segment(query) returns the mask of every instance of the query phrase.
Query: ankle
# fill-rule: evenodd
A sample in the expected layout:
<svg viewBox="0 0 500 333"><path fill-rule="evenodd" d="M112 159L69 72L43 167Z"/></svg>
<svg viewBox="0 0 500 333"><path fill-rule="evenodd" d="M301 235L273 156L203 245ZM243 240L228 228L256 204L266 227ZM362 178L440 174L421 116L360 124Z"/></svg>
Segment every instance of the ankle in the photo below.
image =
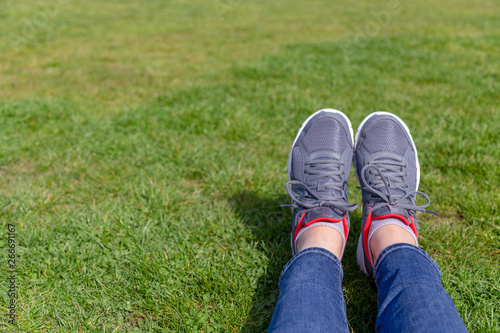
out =
<svg viewBox="0 0 500 333"><path fill-rule="evenodd" d="M390 225L385 225L379 228L374 232L370 242L370 250L372 254L373 260L374 265L377 260L380 253L387 247L394 244L401 243L405 243L417 246L414 236L408 231L399 225L389 224Z"/></svg>
<svg viewBox="0 0 500 333"><path fill-rule="evenodd" d="M315 247L323 248L333 253L340 261L341 257L343 248L343 238L339 231L333 228L326 226L316 226L305 231L300 235L296 241L297 252L308 248Z"/></svg>

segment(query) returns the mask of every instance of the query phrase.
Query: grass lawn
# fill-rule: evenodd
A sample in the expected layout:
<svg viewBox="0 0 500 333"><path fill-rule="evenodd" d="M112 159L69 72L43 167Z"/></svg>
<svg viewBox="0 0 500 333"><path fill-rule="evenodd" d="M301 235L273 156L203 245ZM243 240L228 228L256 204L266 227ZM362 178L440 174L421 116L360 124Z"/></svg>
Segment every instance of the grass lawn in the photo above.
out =
<svg viewBox="0 0 500 333"><path fill-rule="evenodd" d="M392 1L366 0L357 1L171 0L130 1L62 0L19 1L4 0L0 14L0 277L12 276L8 263L8 224L15 225L16 324L8 323L9 281L0 278L0 332L261 332L267 329L278 294L277 283L281 268L289 259L290 210L279 206L290 201L285 192L287 156L296 131L306 116L323 107L339 108L350 117L355 128L367 114L379 110L393 111L407 122L418 148L422 172L420 189L431 196L431 208L441 215L419 214L420 244L441 267L443 283L471 332L500 332L500 135L500 8L495 0ZM351 214L351 231L343 261L348 320L352 332L374 331L377 305L374 281L360 273L354 257L362 213L360 209ZM350 201L362 203L353 170L350 179Z"/></svg>

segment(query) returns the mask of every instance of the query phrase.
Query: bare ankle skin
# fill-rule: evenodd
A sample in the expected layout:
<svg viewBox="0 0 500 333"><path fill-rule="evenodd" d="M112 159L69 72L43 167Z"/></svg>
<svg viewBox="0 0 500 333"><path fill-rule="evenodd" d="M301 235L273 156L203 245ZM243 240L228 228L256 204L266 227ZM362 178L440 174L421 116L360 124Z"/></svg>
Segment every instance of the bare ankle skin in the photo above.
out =
<svg viewBox="0 0 500 333"><path fill-rule="evenodd" d="M343 240L342 236L338 230L325 226L317 226L307 230L301 234L297 241L297 250L300 251L308 248L315 247L325 248L337 256L337 258L341 259L341 255L343 244Z"/></svg>
<svg viewBox="0 0 500 333"><path fill-rule="evenodd" d="M370 248L375 264L378 257L382 250L389 246L393 244L400 243L407 243L412 245L416 245L414 238L408 231L399 226L395 225L386 225L376 230L373 235L370 244Z"/></svg>

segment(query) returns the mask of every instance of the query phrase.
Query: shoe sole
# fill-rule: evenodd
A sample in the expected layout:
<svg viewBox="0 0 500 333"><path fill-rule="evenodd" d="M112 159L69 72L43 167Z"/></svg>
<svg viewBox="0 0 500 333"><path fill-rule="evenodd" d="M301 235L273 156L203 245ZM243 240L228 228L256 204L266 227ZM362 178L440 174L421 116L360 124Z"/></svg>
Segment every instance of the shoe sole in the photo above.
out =
<svg viewBox="0 0 500 333"><path fill-rule="evenodd" d="M354 146L354 153L357 149L359 144L359 138L362 128L367 121L374 116L383 115L392 117L400 123L410 138L411 144L415 152L416 163L417 173L416 190L418 190L420 179L420 167L418 157L418 153L414 142L409 129L405 123L397 116L391 113L383 111L379 111L370 114L361 122L357 129ZM363 232L361 231L359 238L358 243L356 254L357 263L363 273L370 275L367 271L365 261L364 253L362 236ZM361 185L357 172L355 172L357 181ZM356 170L356 164L354 158L354 165Z"/></svg>
<svg viewBox="0 0 500 333"><path fill-rule="evenodd" d="M348 117L342 112L338 110L334 109L322 109L317 111L306 119L302 124L298 131L296 136L293 142L292 146L290 150L288 162L288 176L289 182L291 179L291 172L290 174L292 159L292 152L295 145L302 132L311 119L315 117L318 114L323 112L324 113L329 113L342 116L347 123L348 125L351 138L351 142L352 142L354 147L354 138L352 125Z"/></svg>

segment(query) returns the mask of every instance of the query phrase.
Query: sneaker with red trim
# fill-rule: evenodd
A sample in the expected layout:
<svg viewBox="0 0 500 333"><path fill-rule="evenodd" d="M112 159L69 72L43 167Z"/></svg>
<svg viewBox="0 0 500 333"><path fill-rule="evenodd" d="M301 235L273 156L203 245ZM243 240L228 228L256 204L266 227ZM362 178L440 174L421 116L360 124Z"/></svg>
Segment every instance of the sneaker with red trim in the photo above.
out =
<svg viewBox="0 0 500 333"><path fill-rule="evenodd" d="M344 240L343 249L348 235L350 223L348 213L353 211L359 205L348 203L347 192L348 178L353 156L353 130L349 120L341 111L330 109L322 109L313 114L302 124L293 143L289 156L288 172L289 180L285 186L291 199L292 205L282 205L292 207L293 220L291 238L291 245L293 254L297 253L296 244L297 240L305 230L315 226L322 225L331 227L339 231Z"/></svg>
<svg viewBox="0 0 500 333"><path fill-rule="evenodd" d="M363 210L362 226L357 249L357 262L363 272L368 275L374 275L374 263L369 244L371 236L370 227L379 223L399 225L414 235L416 241L418 236L418 224L415 211L422 211L434 213L425 209L430 203L429 197L418 189L420 177L420 171L417 150L407 125L399 117L387 112L375 112L366 117L359 126L356 134L354 160L357 178L362 190ZM416 205L416 194L422 195L428 202L422 206Z"/></svg>

